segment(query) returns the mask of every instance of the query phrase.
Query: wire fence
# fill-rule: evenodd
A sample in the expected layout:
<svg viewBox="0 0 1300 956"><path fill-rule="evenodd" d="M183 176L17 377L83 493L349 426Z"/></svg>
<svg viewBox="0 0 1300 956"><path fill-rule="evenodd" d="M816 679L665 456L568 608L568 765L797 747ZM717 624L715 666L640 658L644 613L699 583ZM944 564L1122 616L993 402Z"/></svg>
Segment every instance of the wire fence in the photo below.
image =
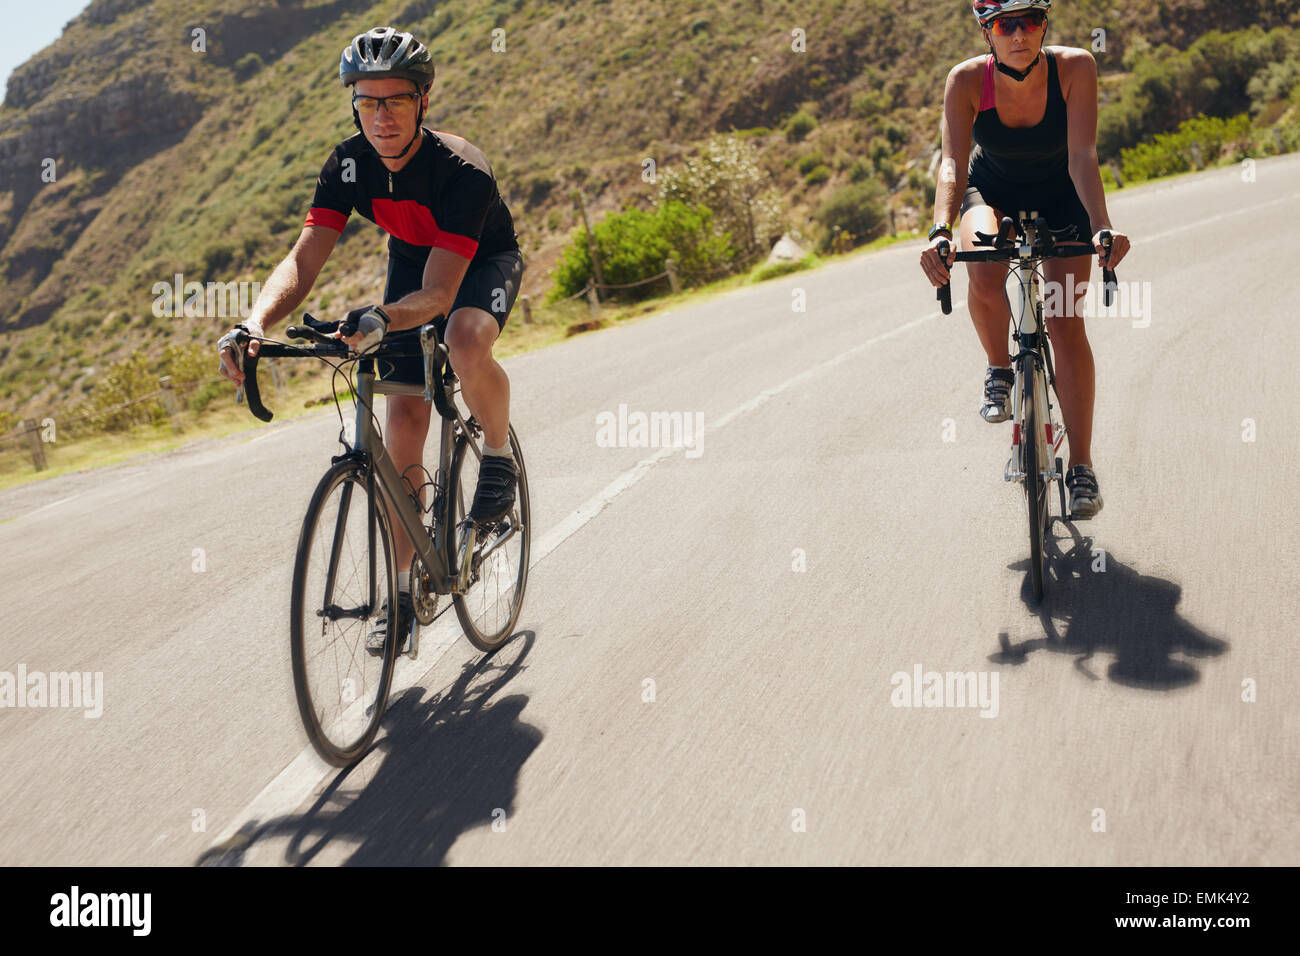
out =
<svg viewBox="0 0 1300 956"><path fill-rule="evenodd" d="M680 294L683 288L683 278L678 265L672 258L665 260L663 271L651 276L631 282L623 283L597 282L594 277L589 277L587 283L575 293L542 305L534 304L528 295L521 296L520 301L523 313L523 321L527 324L532 323L534 312L558 306L583 297L588 301L590 314L593 319L600 318L602 302L601 294L605 292L616 292L645 286L667 280L666 294ZM740 272L751 267L754 263L768 255L766 251L756 250L741 258L733 260L720 268L704 273L690 273L687 277L689 285L697 285Z"/></svg>
<svg viewBox="0 0 1300 956"><path fill-rule="evenodd" d="M0 456L17 454L27 456L38 473L49 468L47 449L69 440L86 437L85 425L94 435L116 430L125 431L134 426L164 420L169 422L174 433L183 433L186 422L187 397L211 385L230 384L224 379L218 378L175 381L168 375L158 379L158 388L125 401L66 415L51 415L20 420L15 427L0 436ZM278 390L282 383L279 370L273 361L267 360L262 366L270 371L273 383ZM155 406L152 412L132 417L121 414L151 404Z"/></svg>

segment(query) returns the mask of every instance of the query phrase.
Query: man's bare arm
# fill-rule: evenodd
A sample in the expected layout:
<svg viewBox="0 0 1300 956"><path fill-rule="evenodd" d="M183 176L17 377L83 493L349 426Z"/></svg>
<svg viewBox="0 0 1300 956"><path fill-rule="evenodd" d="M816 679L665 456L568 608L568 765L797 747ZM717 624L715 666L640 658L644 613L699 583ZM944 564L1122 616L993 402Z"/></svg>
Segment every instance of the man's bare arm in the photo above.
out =
<svg viewBox="0 0 1300 956"><path fill-rule="evenodd" d="M292 250L275 269L263 287L250 315L264 329L268 329L293 312L309 294L320 272L331 253L340 235L338 231L324 226L310 225L304 228Z"/></svg>
<svg viewBox="0 0 1300 956"><path fill-rule="evenodd" d="M341 233L326 226L305 226L292 250L276 268L263 286L246 322L252 327L266 330L293 312L308 295L333 249ZM221 349L221 374L238 385L242 384L244 376L239 370L230 349ZM256 356L260 345L255 341L248 344L248 353Z"/></svg>

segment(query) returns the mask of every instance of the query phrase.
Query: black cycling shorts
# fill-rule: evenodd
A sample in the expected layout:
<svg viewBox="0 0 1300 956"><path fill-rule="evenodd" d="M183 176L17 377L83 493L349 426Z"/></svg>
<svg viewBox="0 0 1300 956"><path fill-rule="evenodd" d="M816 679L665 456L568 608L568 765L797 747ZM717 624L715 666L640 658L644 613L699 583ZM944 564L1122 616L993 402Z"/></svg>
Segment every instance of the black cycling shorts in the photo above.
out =
<svg viewBox="0 0 1300 956"><path fill-rule="evenodd" d="M522 255L518 250L508 250L471 264L461 283L449 315L464 307L478 308L492 315L501 331L516 300L524 267ZM392 303L423 287L424 264L405 257L390 254L383 304ZM392 359L380 359L377 363L378 378L386 381L421 384L424 380L422 356L413 355ZM399 331L388 338L395 340L419 334L417 329ZM443 317L435 321L441 338L445 333L448 317Z"/></svg>
<svg viewBox="0 0 1300 956"><path fill-rule="evenodd" d="M1036 210L1046 219L1049 226L1058 229L1068 225L1076 225L1077 237L1057 241L1079 241L1091 245L1092 231L1089 217L1078 196L1072 181L1067 177L1062 181L1030 187L1001 188L997 185L978 181L972 176L966 189L961 208L963 216L971 206L988 205L1002 214L1016 218L1020 210L1031 211Z"/></svg>

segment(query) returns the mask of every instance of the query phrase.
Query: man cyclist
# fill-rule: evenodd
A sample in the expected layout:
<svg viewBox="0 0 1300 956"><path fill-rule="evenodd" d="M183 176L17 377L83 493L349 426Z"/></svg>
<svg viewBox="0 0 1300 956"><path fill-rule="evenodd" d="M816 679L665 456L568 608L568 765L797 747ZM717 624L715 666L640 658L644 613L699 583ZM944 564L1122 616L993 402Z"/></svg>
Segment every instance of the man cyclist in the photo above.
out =
<svg viewBox="0 0 1300 956"><path fill-rule="evenodd" d="M1096 62L1088 50L1042 46L1052 0L973 0L973 11L990 52L957 64L948 75L944 97L941 175L934 206L935 224L920 258L922 269L935 287L948 281L955 248L945 260L938 252L940 241L953 239L950 223L960 208L960 247L972 249L976 230L994 234L1003 215L1016 216L1019 210L1038 210L1054 228L1075 224L1080 241L1090 237L1092 249L1081 243L1079 256L1047 260L1043 266L1045 280L1084 291L1089 280L1093 248L1102 266L1114 269L1129 249L1129 239L1110 225L1095 147L1098 107ZM1075 301L1064 295L1064 314L1046 317L1047 329L1056 349L1056 382L1070 445L1067 477L1071 513L1084 518L1096 514L1103 505L1090 454L1095 385L1094 360ZM1008 346L1009 309L1004 292L1006 264L970 262L968 308L988 362L981 415L989 422L1004 422L1010 415L1010 388L1014 380ZM1102 246L1099 232L1110 229L1114 240L1108 257Z"/></svg>
<svg viewBox="0 0 1300 956"><path fill-rule="evenodd" d="M466 404L484 431L484 454L470 515L476 521L496 521L513 505L517 474L508 438L509 380L491 353L516 298L524 265L512 221L484 153L461 137L421 126L435 72L430 52L411 35L386 26L356 36L340 55L339 76L345 87L352 87L353 119L359 132L337 145L321 170L311 208L295 246L268 280L244 325L253 337L247 351L256 355L259 336L299 306L309 293L353 210L379 225L390 237L384 305L369 305L347 313L357 333L343 338L358 353L374 347L386 336L415 336L420 325L446 315L444 338ZM431 409L421 396L388 395L384 444L398 472L421 468ZM398 633L408 638L414 622L408 575L414 547L398 524L396 550L400 594ZM388 382L423 384L422 358L377 361L378 378ZM232 330L218 342L222 374L239 386L245 378L235 357Z"/></svg>

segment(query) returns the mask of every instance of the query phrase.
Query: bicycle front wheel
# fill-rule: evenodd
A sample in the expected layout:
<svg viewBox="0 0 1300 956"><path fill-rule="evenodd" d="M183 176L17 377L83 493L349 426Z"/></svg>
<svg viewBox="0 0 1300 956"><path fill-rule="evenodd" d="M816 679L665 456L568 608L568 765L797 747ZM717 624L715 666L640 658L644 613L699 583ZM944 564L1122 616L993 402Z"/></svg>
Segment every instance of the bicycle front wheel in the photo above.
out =
<svg viewBox="0 0 1300 956"><path fill-rule="evenodd" d="M531 519L526 469L516 434L512 425L509 429L509 439L518 476L515 503L507 516L499 521L480 526L476 529L469 584L464 594L453 594L453 604L465 635L476 648L490 652L502 645L511 634L520 613L528 574L530 551ZM449 484L455 533L448 538L454 552L447 557L456 574L465 556L461 546L466 542L467 520L478 478L479 456L463 435L456 443Z"/></svg>
<svg viewBox="0 0 1300 956"><path fill-rule="evenodd" d="M1025 412L1023 419L1021 439L1025 479L1024 483L1029 521L1031 591L1035 601L1042 601L1045 585L1045 543L1049 522L1049 485L1043 474L1049 470L1044 467L1049 451L1044 428L1047 412L1041 369L1032 367L1032 388L1026 390Z"/></svg>
<svg viewBox="0 0 1300 956"><path fill-rule="evenodd" d="M363 755L376 734L385 706L396 658L396 616L385 611L397 607L397 579L393 536L386 509L363 464L351 459L335 464L322 478L310 502L299 541L292 588L291 631L292 666L298 705L307 734L318 754L333 766L348 766ZM367 649L374 633L382 643L382 653Z"/></svg>

